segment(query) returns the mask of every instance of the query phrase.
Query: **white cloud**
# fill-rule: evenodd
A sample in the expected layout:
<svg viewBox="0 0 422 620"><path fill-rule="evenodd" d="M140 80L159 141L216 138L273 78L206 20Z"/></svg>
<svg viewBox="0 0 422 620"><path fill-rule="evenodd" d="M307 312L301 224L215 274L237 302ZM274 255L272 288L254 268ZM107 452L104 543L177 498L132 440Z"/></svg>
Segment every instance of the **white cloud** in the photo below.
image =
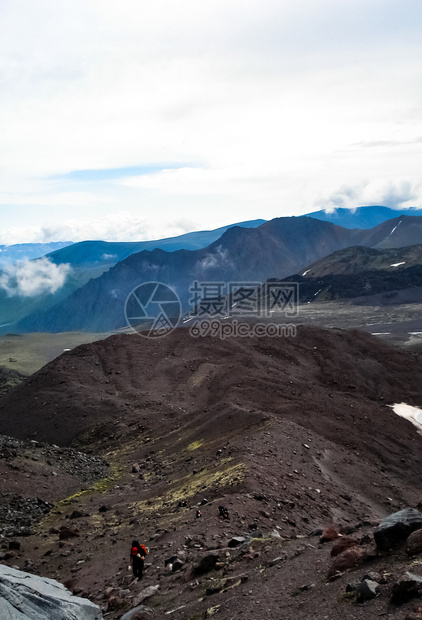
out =
<svg viewBox="0 0 422 620"><path fill-rule="evenodd" d="M124 241L132 241L153 240L169 236L174 236L198 229L198 222L181 218L165 221L157 221L148 217L141 217L133 215L130 211L119 211L93 219L70 219L56 224L22 227L18 226L0 230L0 244L8 245L19 242L30 243L46 243L56 240L60 240L77 242L85 240Z"/></svg>
<svg viewBox="0 0 422 620"><path fill-rule="evenodd" d="M125 230L116 222L114 239L167 235L172 223L181 218L197 222L200 229L253 218L297 214L312 210L321 197L333 195L339 187L359 187L369 179L380 186L418 179L422 146L422 84L420 80L422 11L419 0L357 0L340 4L337 0L193 0L142 2L138 0L74 0L65 4L50 0L8 0L0 4L0 136L0 205L3 231L48 230L89 238L113 232L99 221L96 229L90 222L128 211L134 223ZM117 168L164 163L173 164L188 162L193 166L139 177L128 182L86 183L52 178L75 170ZM395 198L387 192L384 199L394 202ZM382 202L376 191L374 201Z"/></svg>
<svg viewBox="0 0 422 620"><path fill-rule="evenodd" d="M63 286L69 273L71 272L71 268L69 264L56 265L44 257L36 260L26 260L10 265L5 266L0 274L0 288L4 290L9 297L17 296L26 297L33 297L42 294L53 294Z"/></svg>
<svg viewBox="0 0 422 620"><path fill-rule="evenodd" d="M326 196L323 196L316 201L315 206L328 212L332 212L337 208L348 208L353 210L360 206L371 205L377 205L386 206L393 209L405 209L413 207L422 208L422 184L417 180L410 181L406 179L394 182L388 181L380 181L363 182L354 186L342 186Z"/></svg>

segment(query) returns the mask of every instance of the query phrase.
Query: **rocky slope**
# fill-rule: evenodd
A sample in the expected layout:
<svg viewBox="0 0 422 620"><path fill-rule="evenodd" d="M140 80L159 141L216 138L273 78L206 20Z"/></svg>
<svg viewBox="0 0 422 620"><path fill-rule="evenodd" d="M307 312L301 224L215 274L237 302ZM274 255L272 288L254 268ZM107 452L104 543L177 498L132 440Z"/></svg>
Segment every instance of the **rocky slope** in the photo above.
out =
<svg viewBox="0 0 422 620"><path fill-rule="evenodd" d="M383 270L381 271L400 272L410 267L422 265L422 244L411 246L382 250L371 248L366 248L361 246L351 247L339 251L329 255L309 266L302 275L308 278L320 278L327 275L354 275L365 272Z"/></svg>
<svg viewBox="0 0 422 620"><path fill-rule="evenodd" d="M384 270L380 269L363 271L353 274L331 274L318 277L313 277L294 275L285 280L290 283L294 282L298 284L298 300L302 303L322 302L338 300L353 300L357 303L367 303L374 306L390 304L417 303L422 302L422 265L415 265L401 270Z"/></svg>
<svg viewBox="0 0 422 620"><path fill-rule="evenodd" d="M29 485L38 463L23 456L28 444L16 445L21 470L8 467L7 475L18 485L26 483L24 495L55 504L44 517L32 523L26 537L3 531L3 562L61 581L75 592L101 604L107 618L120 618L131 608L139 607L138 617L196 619L216 615L222 618L255 618L258 610L271 619L330 618L406 617L417 599L410 599L397 607L391 601L393 587L404 571L420 572L418 556L409 556L402 544L391 552L375 549L374 527L391 512L420 503L421 437L410 423L394 414L388 404L404 401L419 406L422 401L422 364L419 356L387 345L363 332L301 327L296 338L193 339L181 328L159 341L147 341L137 336L116 336L67 352L1 399L0 433L59 445L47 457L57 475L43 476L44 484ZM80 483L80 492L75 494L76 466L66 486L65 470L56 470L58 461L76 447L93 458L104 457L112 469L103 472L101 481ZM149 546L144 579L134 583L127 566L131 540L138 538ZM354 538L350 571L337 573L330 541L340 534ZM379 573L376 597L360 603L346 593L347 584L364 578L368 571ZM229 508L229 520L219 516L219 505ZM35 444L36 455L53 449ZM331 533L321 538L321 530L333 526Z"/></svg>

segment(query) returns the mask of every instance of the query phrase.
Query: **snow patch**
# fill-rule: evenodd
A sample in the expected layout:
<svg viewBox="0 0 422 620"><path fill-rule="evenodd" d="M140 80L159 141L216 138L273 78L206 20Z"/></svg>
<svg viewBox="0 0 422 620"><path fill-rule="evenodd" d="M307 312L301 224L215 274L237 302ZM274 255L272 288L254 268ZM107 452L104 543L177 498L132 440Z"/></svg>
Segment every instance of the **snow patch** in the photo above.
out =
<svg viewBox="0 0 422 620"><path fill-rule="evenodd" d="M311 270L310 269L306 270L306 271L302 273L302 276L304 276Z"/></svg>
<svg viewBox="0 0 422 620"><path fill-rule="evenodd" d="M392 267L397 267L405 264L406 261L402 261L404 262L401 262L389 265Z"/></svg>
<svg viewBox="0 0 422 620"><path fill-rule="evenodd" d="M402 402L397 404L389 405L393 410L396 414L410 421L413 425L417 427L419 433L422 435L422 409L412 406Z"/></svg>

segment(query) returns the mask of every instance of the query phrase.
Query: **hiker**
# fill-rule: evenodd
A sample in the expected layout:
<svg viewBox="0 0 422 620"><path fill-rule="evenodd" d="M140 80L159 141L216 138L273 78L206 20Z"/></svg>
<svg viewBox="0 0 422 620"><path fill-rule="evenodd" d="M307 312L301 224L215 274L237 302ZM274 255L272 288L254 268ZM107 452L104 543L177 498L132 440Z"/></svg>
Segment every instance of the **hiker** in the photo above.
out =
<svg viewBox="0 0 422 620"><path fill-rule="evenodd" d="M148 553L148 549L142 543L142 545L137 541L133 541L132 543L130 555L131 562L133 575L135 578L142 579L142 575L144 566L144 559Z"/></svg>
<svg viewBox="0 0 422 620"><path fill-rule="evenodd" d="M196 518L198 518L202 517L202 514L200 510L198 510L200 509L196 510Z"/></svg>
<svg viewBox="0 0 422 620"><path fill-rule="evenodd" d="M228 509L220 505L218 508L219 512L219 515L224 519L229 519L229 513Z"/></svg>

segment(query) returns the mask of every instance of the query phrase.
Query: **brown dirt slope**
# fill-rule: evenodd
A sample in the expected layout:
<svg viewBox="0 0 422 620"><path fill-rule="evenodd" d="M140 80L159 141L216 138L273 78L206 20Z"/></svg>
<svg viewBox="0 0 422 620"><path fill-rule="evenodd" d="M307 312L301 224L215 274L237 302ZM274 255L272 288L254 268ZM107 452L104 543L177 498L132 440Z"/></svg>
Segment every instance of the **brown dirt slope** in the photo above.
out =
<svg viewBox="0 0 422 620"><path fill-rule="evenodd" d="M74 349L50 363L0 401L0 433L67 446L78 439L84 444L84 436L95 428L99 435L111 435L143 420L151 428L157 423L162 430L171 430L192 420L196 427L202 426L208 440L216 433L219 439L232 429L238 431L273 416L292 421L335 441L364 450L368 439L376 438L376 445L388 445L393 456L412 443L413 429L390 411L385 404L403 401L417 405L422 402L422 366L414 354L388 346L376 338L358 331L326 330L302 326L296 338L235 338L219 340L211 338L191 338L183 328L158 341L146 340L135 336L119 335Z"/></svg>

